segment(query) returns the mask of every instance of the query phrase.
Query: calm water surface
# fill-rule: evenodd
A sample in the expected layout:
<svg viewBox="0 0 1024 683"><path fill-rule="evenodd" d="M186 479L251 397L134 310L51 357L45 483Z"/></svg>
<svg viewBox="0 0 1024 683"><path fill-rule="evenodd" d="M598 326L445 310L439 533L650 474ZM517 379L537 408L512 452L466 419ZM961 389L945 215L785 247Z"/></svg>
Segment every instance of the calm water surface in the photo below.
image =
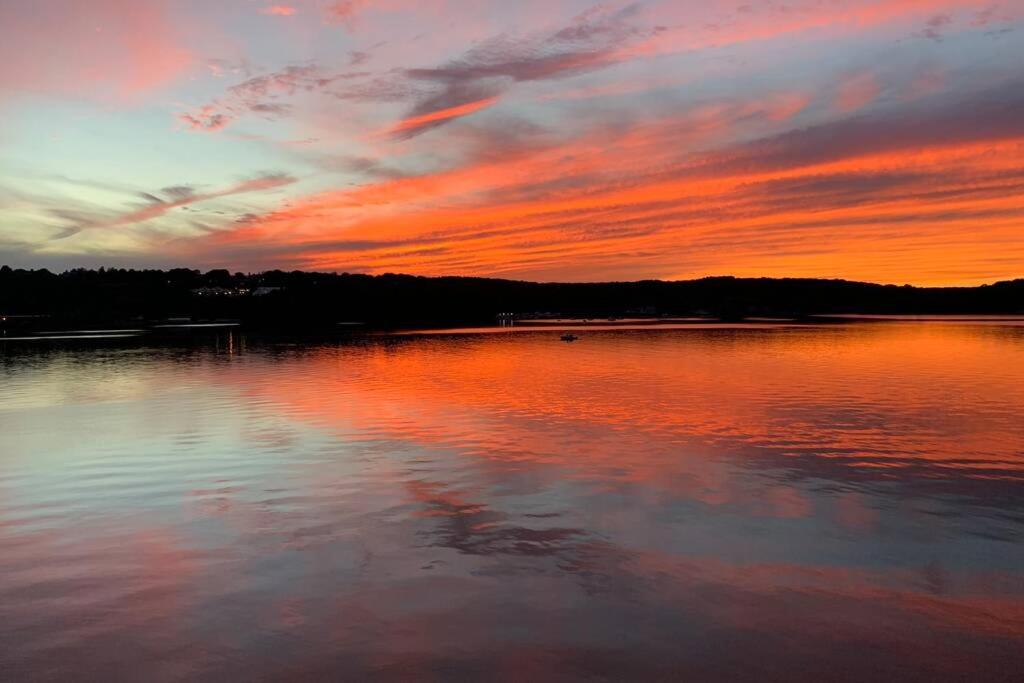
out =
<svg viewBox="0 0 1024 683"><path fill-rule="evenodd" d="M134 341L0 344L0 679L5 680L548 680L1019 680L1024 662L1024 325L995 321L986 323L892 322L833 326L580 331L580 342L563 344L555 331L389 336L316 344L261 343L233 332L189 346L140 348Z"/></svg>

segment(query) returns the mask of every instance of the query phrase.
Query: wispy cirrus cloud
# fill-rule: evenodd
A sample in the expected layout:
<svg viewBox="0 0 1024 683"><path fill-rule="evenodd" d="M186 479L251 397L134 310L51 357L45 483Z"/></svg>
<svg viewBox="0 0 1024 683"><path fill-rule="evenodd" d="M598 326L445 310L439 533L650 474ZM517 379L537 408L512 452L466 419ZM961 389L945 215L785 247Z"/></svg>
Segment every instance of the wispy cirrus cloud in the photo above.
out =
<svg viewBox="0 0 1024 683"><path fill-rule="evenodd" d="M1014 238L1024 217L1023 120L1014 113L1024 104L1009 84L962 102L952 99L856 115L730 145L730 128L752 120L775 121L782 127L801 110L799 97L765 97L753 101L704 105L612 136L598 126L544 146L519 149L525 143L496 128L490 131L490 146L501 150L444 171L416 176L380 177L361 187L314 196L289 209L256 218L236 230L219 233L202 249L261 258L278 250L297 266L354 270L478 274L530 277L638 277L660 263L660 275L682 277L729 271L755 274L768 263L796 275L835 275L834 267L851 276L899 279L908 250L927 255L930 270L921 268L917 280L936 282L1010 276L1009 262L982 254L1023 257L1024 243ZM692 154L702 135L718 142L708 152ZM952 239L960 245L958 253L944 252ZM966 249L972 265L957 265Z"/></svg>
<svg viewBox="0 0 1024 683"><path fill-rule="evenodd" d="M641 27L633 23L639 7L638 3L617 9L597 7L577 16L571 23L556 30L524 36L495 36L455 58L433 67L413 67L397 69L346 87L336 87L342 82L369 77L369 71L333 71L318 65L295 65L267 74L254 76L228 89L220 98L178 116L192 130L219 131L247 112L275 116L287 114L289 107L269 102L304 92L323 92L341 100L368 102L399 102L411 100L415 102L400 120L384 128L390 136L406 140L496 104L506 92L517 83L562 79L602 69L631 58L630 48L663 30L659 27ZM337 17L350 18L364 3L342 2L330 7ZM367 51L350 52L350 67L367 61Z"/></svg>
<svg viewBox="0 0 1024 683"><path fill-rule="evenodd" d="M402 76L425 92L401 120L390 128L395 136L408 139L495 104L516 83L560 79L608 67L630 57L629 48L637 42L661 31L659 27L643 28L631 22L640 5L634 4L615 10L597 7L576 17L572 23L558 30L524 37L497 36L469 50L459 57L435 67L406 69Z"/></svg>
<svg viewBox="0 0 1024 683"><path fill-rule="evenodd" d="M288 66L278 71L251 77L227 89L223 96L211 102L179 114L178 118L191 130L211 132L221 130L244 115L255 114L270 118L284 116L292 110L290 103L279 101L302 92L311 93L324 90L337 81L361 77L365 73L355 72L331 72L317 64Z"/></svg>
<svg viewBox="0 0 1024 683"><path fill-rule="evenodd" d="M137 196L145 201L144 205L103 217L97 217L76 212L59 214L58 215L73 222L51 239L65 239L87 229L118 227L143 223L163 216L174 209L184 208L197 203L243 194L271 190L289 185L297 181L295 177L282 173L270 173L247 179L221 190L202 192L189 185L169 186L155 193L149 192L139 192Z"/></svg>
<svg viewBox="0 0 1024 683"><path fill-rule="evenodd" d="M232 117L222 112L217 111L213 105L205 105L190 112L185 112L178 115L178 120L187 126L189 130L212 132L220 130L228 126L232 120Z"/></svg>

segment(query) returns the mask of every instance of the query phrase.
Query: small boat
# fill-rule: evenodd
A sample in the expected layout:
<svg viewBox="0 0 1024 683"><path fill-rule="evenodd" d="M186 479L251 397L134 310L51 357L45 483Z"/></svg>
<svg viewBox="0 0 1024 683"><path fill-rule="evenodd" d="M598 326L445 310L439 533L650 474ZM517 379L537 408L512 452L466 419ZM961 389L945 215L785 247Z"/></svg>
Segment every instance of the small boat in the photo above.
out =
<svg viewBox="0 0 1024 683"><path fill-rule="evenodd" d="M577 336L571 333L568 333L561 335L560 340L567 342L572 342L577 340L578 338Z"/></svg>

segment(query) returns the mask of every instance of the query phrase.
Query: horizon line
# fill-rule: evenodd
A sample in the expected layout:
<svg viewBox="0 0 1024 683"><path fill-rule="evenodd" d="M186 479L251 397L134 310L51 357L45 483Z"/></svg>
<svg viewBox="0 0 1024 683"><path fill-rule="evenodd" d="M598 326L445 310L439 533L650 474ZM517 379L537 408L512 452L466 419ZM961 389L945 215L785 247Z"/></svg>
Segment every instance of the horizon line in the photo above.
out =
<svg viewBox="0 0 1024 683"><path fill-rule="evenodd" d="M917 289L970 289L1024 281L1024 274L1013 278L988 280L975 284L928 285L909 283L884 282L850 279L839 276L823 276L819 277L778 275L744 276L725 274L707 275L681 279L643 278L632 280L534 280L493 276L444 274L429 275L395 272L372 273L344 271L291 269L273 268L255 271L240 271L222 267L203 270L199 268L185 266L163 267L139 267L109 266L91 267L79 266L69 267L58 271L46 267L34 268L16 267L0 263L0 270L35 272L45 271L58 276L77 271L99 272L101 269L105 271L133 271L137 272L185 270L197 272L204 275L216 271L225 271L232 275L254 276L274 272L337 276L396 277L406 277L430 279L468 279L528 283L542 285L576 285L635 284L647 282L670 283L686 283L707 280L769 280L778 281L789 280L848 283L887 287L907 287Z"/></svg>

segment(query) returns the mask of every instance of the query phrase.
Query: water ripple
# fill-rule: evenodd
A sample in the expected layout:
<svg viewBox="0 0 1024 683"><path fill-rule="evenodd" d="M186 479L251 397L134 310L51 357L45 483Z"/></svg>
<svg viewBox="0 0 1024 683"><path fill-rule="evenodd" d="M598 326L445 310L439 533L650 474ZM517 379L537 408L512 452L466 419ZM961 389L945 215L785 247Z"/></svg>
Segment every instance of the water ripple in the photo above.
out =
<svg viewBox="0 0 1024 683"><path fill-rule="evenodd" d="M0 375L0 668L10 680L151 678L157 680L344 678L516 678L524 661L556 679L749 679L769 671L785 680L944 679L1009 680L1024 664L1024 351L1024 334L1003 324L894 323L816 327L781 326L585 331L574 345L559 343L557 331L376 337L337 343L230 345L136 348L47 347L3 352Z"/></svg>

